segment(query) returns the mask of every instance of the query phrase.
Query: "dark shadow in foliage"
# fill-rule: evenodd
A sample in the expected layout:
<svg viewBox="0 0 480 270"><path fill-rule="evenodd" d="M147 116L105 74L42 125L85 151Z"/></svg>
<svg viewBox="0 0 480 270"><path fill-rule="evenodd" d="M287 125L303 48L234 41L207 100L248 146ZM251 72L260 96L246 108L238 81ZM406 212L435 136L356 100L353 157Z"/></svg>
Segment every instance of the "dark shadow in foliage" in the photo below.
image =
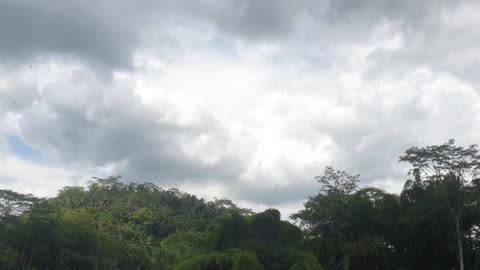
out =
<svg viewBox="0 0 480 270"><path fill-rule="evenodd" d="M312 254L291 248L293 244L303 238L300 229L288 222L281 220L279 211L275 209L269 209L265 211L248 217L241 216L239 213L232 212L225 216L218 219L219 226L216 230L217 248L226 252L238 249L249 250L255 253L258 260L265 269L315 269L322 269L316 259Z"/></svg>

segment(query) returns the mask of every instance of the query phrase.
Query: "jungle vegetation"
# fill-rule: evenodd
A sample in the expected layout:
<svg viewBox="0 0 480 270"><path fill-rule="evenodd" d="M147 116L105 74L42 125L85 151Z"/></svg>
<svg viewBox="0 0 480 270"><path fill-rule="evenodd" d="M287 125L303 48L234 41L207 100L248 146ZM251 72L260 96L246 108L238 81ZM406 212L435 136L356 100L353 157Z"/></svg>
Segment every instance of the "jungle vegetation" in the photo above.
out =
<svg viewBox="0 0 480 270"><path fill-rule="evenodd" d="M118 177L94 178L87 187L65 186L55 197L41 198L8 190L0 190L0 269L145 269L214 270L218 269L273 270L289 269L296 270L311 270L439 269L480 269L480 177L480 156L476 144L468 147L457 146L453 139L444 144L409 148L399 159L410 165L411 169L401 194L392 194L378 188L361 185L360 176L328 167L317 179L319 188L318 194L307 198L303 208L291 216L282 218L278 210L270 209L258 213L239 207L228 199L205 200L175 189L164 189L152 183L125 183Z"/></svg>

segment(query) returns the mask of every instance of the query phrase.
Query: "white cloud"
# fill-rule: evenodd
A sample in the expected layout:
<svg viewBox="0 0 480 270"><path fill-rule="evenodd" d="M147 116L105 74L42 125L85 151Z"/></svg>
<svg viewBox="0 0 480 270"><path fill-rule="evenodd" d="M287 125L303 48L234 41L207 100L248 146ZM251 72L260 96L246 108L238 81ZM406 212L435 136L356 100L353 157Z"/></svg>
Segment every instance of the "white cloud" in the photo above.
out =
<svg viewBox="0 0 480 270"><path fill-rule="evenodd" d="M453 137L463 144L476 143L480 137L480 102L475 75L479 52L475 47L478 34L474 27L480 7L471 2L435 5L433 1L392 3L388 1L368 1L362 4L346 0L330 2L301 1L295 4L248 1L239 6L235 1L212 5L211 0L194 3L164 1L137 6L127 0L113 9L118 16L100 18L94 6L79 5L80 15L87 15L99 29L73 37L67 29L84 29L69 5L62 4L60 8L73 16L66 21L66 27L52 26L50 22L62 22L58 14L45 8L33 15L38 22L50 15L56 18L33 27L43 33L50 27L61 30L59 36L70 40L60 49L53 40L24 36L8 41L19 45L13 54L0 45L0 55L11 62L0 65L0 149L9 172L0 182L2 186L44 194L56 191L61 185L71 183L75 173L123 174L125 180L154 181L164 186L176 186L208 198L226 196L255 209L278 207L285 213L294 212L308 195L312 195L319 189L313 178L328 164L360 174L365 183L398 192L404 183L406 167L397 163L398 155L412 145L441 143ZM10 154L4 138L6 134L18 136L40 150L57 168L26 162ZM130 18L142 17L145 25L124 25ZM44 186L37 185L34 179L47 179ZM16 26L20 30L32 26L28 24ZM103 34L104 40L99 44L96 36ZM114 30L126 27L121 33Z"/></svg>
<svg viewBox="0 0 480 270"><path fill-rule="evenodd" d="M0 175L0 189L9 189L23 193L30 193L42 197L47 197L56 195L59 190L68 185L81 185L85 184L84 180L88 179L66 169L47 167L29 162L13 156L9 156L9 157L0 161L1 172Z"/></svg>

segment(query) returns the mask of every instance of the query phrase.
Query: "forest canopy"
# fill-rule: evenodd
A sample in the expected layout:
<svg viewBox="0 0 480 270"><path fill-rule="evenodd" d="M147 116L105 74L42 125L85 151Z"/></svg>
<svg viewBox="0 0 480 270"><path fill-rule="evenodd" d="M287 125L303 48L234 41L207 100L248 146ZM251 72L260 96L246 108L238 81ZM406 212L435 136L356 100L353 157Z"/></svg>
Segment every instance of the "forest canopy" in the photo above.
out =
<svg viewBox="0 0 480 270"><path fill-rule="evenodd" d="M480 158L477 146L461 147L451 140L443 145L410 148L399 159L412 165L409 175L401 194L392 194L378 188L362 186L359 176L329 166L317 179L319 186L318 194L307 198L303 209L289 217L281 218L279 210L269 209L258 213L240 207L228 199L205 200L176 189L163 189L152 183L125 183L118 177L94 178L87 187L66 186L53 198L41 198L8 190L0 190L0 269L206 269L210 270L221 269L293 269L314 270L347 269L480 269L480 181L477 177L480 169Z"/></svg>

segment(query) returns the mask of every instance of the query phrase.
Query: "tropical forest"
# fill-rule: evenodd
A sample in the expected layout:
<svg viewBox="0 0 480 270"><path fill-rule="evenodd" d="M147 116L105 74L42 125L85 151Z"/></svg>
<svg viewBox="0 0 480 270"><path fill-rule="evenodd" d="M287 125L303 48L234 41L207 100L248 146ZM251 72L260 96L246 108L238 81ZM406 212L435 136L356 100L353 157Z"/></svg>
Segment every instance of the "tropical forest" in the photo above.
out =
<svg viewBox="0 0 480 270"><path fill-rule="evenodd" d="M228 199L205 200L173 188L165 189L151 183L126 183L119 177L93 178L88 186L65 186L55 197L41 198L8 190L0 190L0 269L139 269L214 270L319 270L350 269L354 270L409 269L480 269L480 178L476 178L480 170L480 154L477 146L461 147L451 140L444 144L410 148L398 159L411 167L401 194L393 194L374 187L363 186L359 175L353 175L329 166L317 177L318 191L316 195L306 198L303 209L288 217L282 217L278 210L273 209L257 212L240 207Z"/></svg>

